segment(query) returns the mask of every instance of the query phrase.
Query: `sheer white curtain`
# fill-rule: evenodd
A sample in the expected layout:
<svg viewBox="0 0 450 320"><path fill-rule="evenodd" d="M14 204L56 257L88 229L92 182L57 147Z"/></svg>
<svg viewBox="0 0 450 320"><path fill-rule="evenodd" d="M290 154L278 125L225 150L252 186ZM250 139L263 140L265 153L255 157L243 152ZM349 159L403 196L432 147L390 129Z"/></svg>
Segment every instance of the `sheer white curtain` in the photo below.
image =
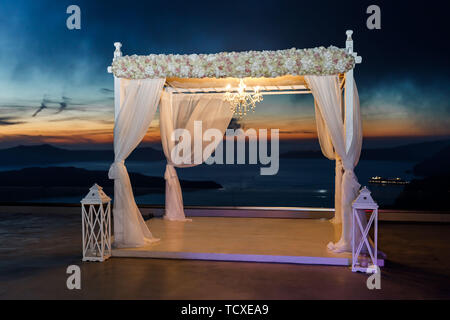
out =
<svg viewBox="0 0 450 320"><path fill-rule="evenodd" d="M186 221L183 206L183 202L182 193L178 177L174 167L190 167L198 165L207 160L223 139L224 133L233 115L229 103L224 101L222 94L175 94L164 92L161 98L160 117L160 122L161 138L164 152L167 159L166 171L164 176L166 181L165 219L176 221ZM182 135L182 139L190 138L188 150L184 149L184 153L182 157L185 160L181 162L173 158L173 152L177 145L178 140L176 129L185 129L188 134L187 136ZM213 135L205 133L206 129Z"/></svg>
<svg viewBox="0 0 450 320"><path fill-rule="evenodd" d="M335 151L333 145L330 134L327 127L316 101L315 102L315 118L318 136L322 152L324 156L331 160L335 160L335 215L332 222L337 223L342 223L341 203L341 199L342 195L341 190L343 170L342 161Z"/></svg>
<svg viewBox="0 0 450 320"><path fill-rule="evenodd" d="M329 142L331 141L336 154L335 157L337 159L336 172L341 171L339 163L339 158L342 162L342 167L343 171L341 189L336 191L338 197L341 202L340 205L336 203L339 208L342 221L342 232L340 240L336 244L331 243L328 245L329 249L339 252L351 250L351 206L352 202L356 197L360 187L353 170L359 160L362 143L362 131L358 93L355 85L354 90L353 139L351 145L346 153L345 129L341 106L342 104L342 98L337 74L332 76L305 76L306 81L314 96L320 115L318 123L318 127L321 131L325 130L326 134L319 133L320 142L325 155L333 158Z"/></svg>
<svg viewBox="0 0 450 320"><path fill-rule="evenodd" d="M114 133L114 145L115 159L109 170L109 178L114 180L114 244L118 247L138 247L157 240L152 235L147 227L135 202L129 176L124 161L137 146L144 137L153 118L160 99L161 94L165 79L153 79L133 80L121 79L121 108L115 122Z"/></svg>

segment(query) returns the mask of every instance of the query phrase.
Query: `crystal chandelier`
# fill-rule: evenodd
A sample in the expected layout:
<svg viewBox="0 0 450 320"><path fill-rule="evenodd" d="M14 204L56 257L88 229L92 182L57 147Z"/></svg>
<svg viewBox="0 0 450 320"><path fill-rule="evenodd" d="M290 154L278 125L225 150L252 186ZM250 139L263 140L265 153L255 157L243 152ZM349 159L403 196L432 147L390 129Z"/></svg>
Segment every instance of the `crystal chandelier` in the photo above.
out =
<svg viewBox="0 0 450 320"><path fill-rule="evenodd" d="M231 86L229 85L226 86L227 91L224 96L224 100L230 103L231 109L234 113L240 117L247 114L247 112L251 110L254 112L255 108L255 104L262 101L263 99L262 95L259 90L258 86L255 87L253 91L246 91L246 86L243 80L241 78L237 92L230 92Z"/></svg>

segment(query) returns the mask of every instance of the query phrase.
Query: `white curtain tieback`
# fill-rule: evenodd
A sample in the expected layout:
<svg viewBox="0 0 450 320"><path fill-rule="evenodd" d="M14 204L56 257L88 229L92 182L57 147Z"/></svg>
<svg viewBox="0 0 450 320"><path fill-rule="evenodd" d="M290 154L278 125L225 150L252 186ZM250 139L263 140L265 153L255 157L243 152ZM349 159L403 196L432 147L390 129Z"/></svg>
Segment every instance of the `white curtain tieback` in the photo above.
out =
<svg viewBox="0 0 450 320"><path fill-rule="evenodd" d="M341 172L344 168L342 160L340 158L336 158L336 171L339 170L341 170Z"/></svg>
<svg viewBox="0 0 450 320"><path fill-rule="evenodd" d="M348 169L344 167L344 175L350 175L355 176L355 174L353 168L352 169Z"/></svg>
<svg viewBox="0 0 450 320"><path fill-rule="evenodd" d="M354 168L353 164L351 162L347 161L345 161L341 159L341 164L344 170L346 171L353 172Z"/></svg>
<svg viewBox="0 0 450 320"><path fill-rule="evenodd" d="M111 165L108 174L109 179L118 179L118 172L119 168L121 169L125 169L124 160L120 160L122 161L114 161Z"/></svg>
<svg viewBox="0 0 450 320"><path fill-rule="evenodd" d="M359 189L360 185L358 182L358 181L353 169L347 169L344 171L343 178L343 184L351 183L350 184L355 188ZM352 201L354 200L353 198ZM345 194L345 191L344 192Z"/></svg>
<svg viewBox="0 0 450 320"><path fill-rule="evenodd" d="M175 169L173 165L169 164L167 164L164 176L165 180L174 179L172 178L177 178L177 174Z"/></svg>

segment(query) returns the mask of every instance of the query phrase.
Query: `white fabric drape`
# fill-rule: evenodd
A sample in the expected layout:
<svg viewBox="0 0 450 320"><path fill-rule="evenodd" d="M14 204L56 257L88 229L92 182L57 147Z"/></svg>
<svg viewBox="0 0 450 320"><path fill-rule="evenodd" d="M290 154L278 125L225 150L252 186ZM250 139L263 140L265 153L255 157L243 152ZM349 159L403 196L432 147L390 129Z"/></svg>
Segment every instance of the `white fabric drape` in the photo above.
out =
<svg viewBox="0 0 450 320"><path fill-rule="evenodd" d="M159 240L154 238L147 227L135 202L129 176L124 161L137 146L144 137L153 118L160 98L165 79L153 79L133 80L121 79L121 108L115 122L114 133L114 145L115 159L109 170L109 178L114 180L114 244L118 247L138 247Z"/></svg>
<svg viewBox="0 0 450 320"><path fill-rule="evenodd" d="M341 199L342 195L341 190L343 170L342 161L335 151L333 145L330 134L327 127L316 101L315 102L315 117L318 136L320 147L321 145L321 150L325 157L331 160L335 160L335 214L332 223L342 223L341 203ZM342 110L342 106L340 104L339 108Z"/></svg>
<svg viewBox="0 0 450 320"><path fill-rule="evenodd" d="M362 143L362 131L358 93L355 85L354 90L353 139L350 147L346 150L345 129L341 106L342 104L342 97L337 74L332 76L305 76L305 79L315 98L316 104L319 114L317 124L319 131L319 138L322 149L327 157L331 159L336 158L336 199L341 201L336 201L335 205L342 220L342 232L340 240L336 244L331 243L327 246L334 251L347 251L351 250L351 206L352 202L356 197L360 187L353 170L358 162L360 155ZM343 169L342 182L339 183L339 175ZM330 142L331 140L335 155L331 151Z"/></svg>
<svg viewBox="0 0 450 320"><path fill-rule="evenodd" d="M175 94L164 92L161 98L160 117L160 122L161 138L164 152L167 160L166 171L164 176L166 181L165 219L176 221L186 221L183 206L183 202L182 193L178 177L174 167L190 167L198 165L205 161L213 152L222 140L225 131L233 115L229 103L224 101L222 94L209 94L205 95L197 94ZM172 157L172 152L176 145L174 133L175 129L185 129L189 132L191 140L190 147L186 154L183 154L183 159L187 159L182 163L176 163ZM204 132L209 129L217 129L218 136L212 141L204 141L200 135L199 128L194 126L196 121L201 121L201 131ZM201 157L196 156L195 149L195 138L199 139L201 150Z"/></svg>

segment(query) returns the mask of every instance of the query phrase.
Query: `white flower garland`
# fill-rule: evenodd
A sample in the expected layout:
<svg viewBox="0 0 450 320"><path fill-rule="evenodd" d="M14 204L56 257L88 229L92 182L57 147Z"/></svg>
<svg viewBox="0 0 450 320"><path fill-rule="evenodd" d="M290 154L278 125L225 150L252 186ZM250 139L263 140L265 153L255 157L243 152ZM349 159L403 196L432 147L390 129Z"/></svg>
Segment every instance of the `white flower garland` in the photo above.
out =
<svg viewBox="0 0 450 320"><path fill-rule="evenodd" d="M214 54L167 55L159 54L153 54L145 56L132 55L115 58L112 65L112 71L116 77L134 79L179 77L180 78L220 78L231 77L235 78L254 77L275 77L287 75L330 75L344 73L354 68L354 57L341 48L331 46L327 48L323 47L308 49L297 49L293 48L288 50L266 51L225 52Z"/></svg>

